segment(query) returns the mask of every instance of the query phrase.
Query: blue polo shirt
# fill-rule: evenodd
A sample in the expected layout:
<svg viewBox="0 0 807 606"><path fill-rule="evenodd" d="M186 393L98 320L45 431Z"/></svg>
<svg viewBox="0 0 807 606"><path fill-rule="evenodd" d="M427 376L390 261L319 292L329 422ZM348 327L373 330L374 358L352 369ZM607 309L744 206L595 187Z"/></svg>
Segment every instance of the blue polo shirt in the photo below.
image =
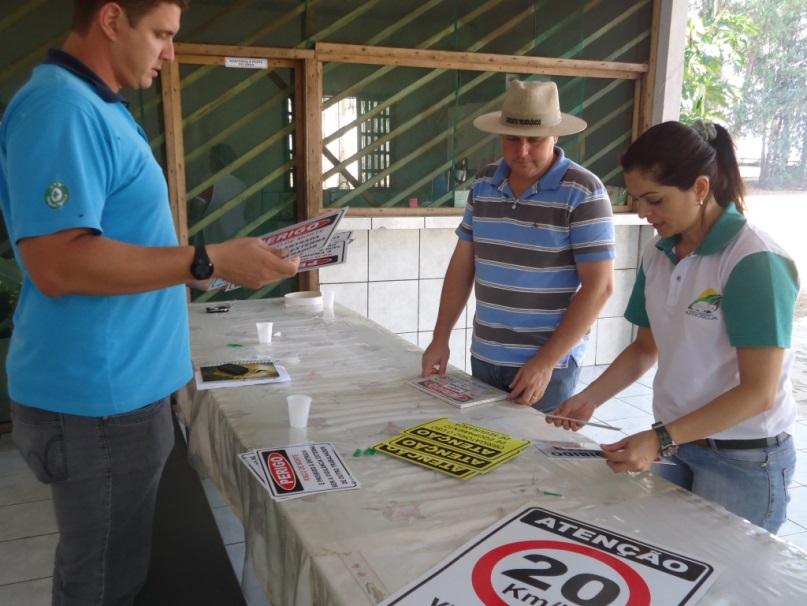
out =
<svg viewBox="0 0 807 606"><path fill-rule="evenodd" d="M614 259L614 231L611 206L605 187L594 174L567 158L560 147L555 147L555 161L548 171L530 188L519 197L514 196L509 184L510 168L503 159L490 165L474 183L462 222L456 232L459 238L473 242L475 259L475 287L476 307L471 355L489 363L502 366L523 366L552 337L581 283L576 264ZM567 367L571 356L579 366L587 344L585 338L557 363L559 368Z"/></svg>
<svg viewBox="0 0 807 606"><path fill-rule="evenodd" d="M191 379L186 297L183 285L135 294L108 296L69 295L49 298L34 285L16 247L20 240L82 227L110 239L140 246L173 246L177 244L164 176L152 153L144 131L134 120L122 99L77 59L59 51L52 51L47 62L35 68L31 78L10 102L0 126L0 203L12 245L23 276L22 292L14 315L14 327L6 365L11 398L22 404L76 415L105 416L127 412L165 397Z"/></svg>

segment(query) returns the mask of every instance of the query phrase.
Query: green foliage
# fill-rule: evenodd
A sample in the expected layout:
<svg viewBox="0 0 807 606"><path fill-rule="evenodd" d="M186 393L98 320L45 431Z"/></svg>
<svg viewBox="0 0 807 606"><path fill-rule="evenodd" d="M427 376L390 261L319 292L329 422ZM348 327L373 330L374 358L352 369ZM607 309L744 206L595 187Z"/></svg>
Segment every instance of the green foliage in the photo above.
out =
<svg viewBox="0 0 807 606"><path fill-rule="evenodd" d="M685 55L684 84L682 98L682 120L689 121L699 118L723 122L736 134L756 135L762 138L760 185L770 188L807 188L807 105L803 102L807 95L807 2L800 0L698 0L693 6Z"/></svg>
<svg viewBox="0 0 807 606"><path fill-rule="evenodd" d="M758 32L751 21L743 15L721 13L714 17L703 18L697 14L690 16L685 53L681 119L690 122L699 119L727 122L732 108L739 100L739 87L729 79L731 71L740 69L742 60L748 49L750 37Z"/></svg>
<svg viewBox="0 0 807 606"><path fill-rule="evenodd" d="M735 9L746 13L759 28L746 57L742 91L742 102L736 106L733 116L733 123L744 132L762 136L763 143L760 184L766 187L807 187L807 109L804 101L807 96L807 4L802 0L780 0L776 2L764 2L760 0L737 0Z"/></svg>

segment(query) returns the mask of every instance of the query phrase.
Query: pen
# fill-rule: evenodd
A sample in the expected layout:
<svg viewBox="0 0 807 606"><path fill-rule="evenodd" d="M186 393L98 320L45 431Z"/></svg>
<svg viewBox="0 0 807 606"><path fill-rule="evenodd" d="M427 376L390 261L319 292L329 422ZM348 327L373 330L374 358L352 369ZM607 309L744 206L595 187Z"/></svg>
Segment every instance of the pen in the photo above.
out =
<svg viewBox="0 0 807 606"><path fill-rule="evenodd" d="M611 430L617 431L621 431L621 428L609 425L602 424L593 422L588 422L582 421L578 419L550 414L544 415L548 418L563 420L567 420L576 422L582 425L589 425L595 427Z"/></svg>

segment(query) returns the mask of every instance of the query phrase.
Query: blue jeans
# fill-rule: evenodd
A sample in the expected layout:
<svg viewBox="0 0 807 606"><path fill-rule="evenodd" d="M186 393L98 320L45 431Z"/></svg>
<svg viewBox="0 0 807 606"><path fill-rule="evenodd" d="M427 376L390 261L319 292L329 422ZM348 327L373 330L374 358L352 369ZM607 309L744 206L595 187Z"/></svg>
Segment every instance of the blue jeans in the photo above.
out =
<svg viewBox="0 0 807 606"><path fill-rule="evenodd" d="M692 444L681 445L677 455L674 459L677 465L653 465L653 472L705 499L718 503L730 511L775 534L785 520L789 497L788 488L795 468L796 454L792 438L789 438L780 445L762 449L730 450Z"/></svg>
<svg viewBox="0 0 807 606"><path fill-rule="evenodd" d="M56 413L12 402L13 436L15 444L39 480L51 486L55 513L60 535L55 557L53 580L53 606L123 605L132 604L146 579L150 557L153 518L158 487L164 465L174 443L170 405L167 398L128 413L106 417L87 417Z"/></svg>
<svg viewBox="0 0 807 606"><path fill-rule="evenodd" d="M532 403L532 407L544 413L552 412L574 393L580 371L575 361L570 357L568 368L554 369L549 383L541 399ZM509 386L513 381L519 369L518 367L494 365L471 356L472 375L490 385L508 392L512 391Z"/></svg>

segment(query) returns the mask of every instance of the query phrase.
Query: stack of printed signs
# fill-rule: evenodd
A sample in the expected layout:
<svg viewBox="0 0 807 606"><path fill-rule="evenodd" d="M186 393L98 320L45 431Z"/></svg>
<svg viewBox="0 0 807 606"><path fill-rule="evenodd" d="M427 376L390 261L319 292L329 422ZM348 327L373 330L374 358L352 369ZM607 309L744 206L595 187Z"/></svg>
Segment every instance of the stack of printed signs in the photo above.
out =
<svg viewBox="0 0 807 606"><path fill-rule="evenodd" d="M350 231L336 231L337 226L348 210L346 206L316 217L263 235L259 238L270 246L287 251L288 256L300 256L299 273L345 262L348 244L352 241ZM226 293L241 287L217 277L209 285L208 290L215 290L223 287Z"/></svg>
<svg viewBox="0 0 807 606"><path fill-rule="evenodd" d="M325 442L293 445L277 448L262 448L239 454L239 458L274 500L281 501L316 494L355 489L360 486L340 457L333 443Z"/></svg>
<svg viewBox="0 0 807 606"><path fill-rule="evenodd" d="M418 378L409 382L410 385L458 408L465 408L493 402L505 399L508 394L479 380L464 374L452 373L445 376L432 375Z"/></svg>
<svg viewBox="0 0 807 606"><path fill-rule="evenodd" d="M520 454L531 442L527 440L514 438L509 435L486 428L451 420L447 418L439 418L420 425L407 428L401 433L372 446L376 450L400 459L434 470L442 472L459 479L467 479L479 473L486 473Z"/></svg>

